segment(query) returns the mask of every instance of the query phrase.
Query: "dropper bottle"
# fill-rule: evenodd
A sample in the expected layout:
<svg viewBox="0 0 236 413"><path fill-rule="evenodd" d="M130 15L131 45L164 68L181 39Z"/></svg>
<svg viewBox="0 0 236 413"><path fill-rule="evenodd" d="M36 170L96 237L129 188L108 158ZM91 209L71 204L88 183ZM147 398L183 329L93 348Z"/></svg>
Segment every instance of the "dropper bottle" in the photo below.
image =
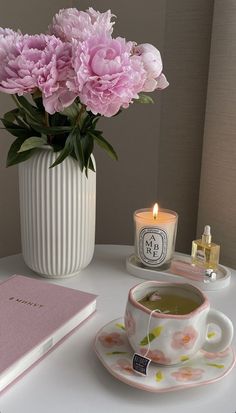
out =
<svg viewBox="0 0 236 413"><path fill-rule="evenodd" d="M209 225L205 225L203 233L201 239L196 240L192 241L192 253L191 251L192 264L203 268L216 270L218 268L220 251L220 246L212 242L211 228Z"/></svg>

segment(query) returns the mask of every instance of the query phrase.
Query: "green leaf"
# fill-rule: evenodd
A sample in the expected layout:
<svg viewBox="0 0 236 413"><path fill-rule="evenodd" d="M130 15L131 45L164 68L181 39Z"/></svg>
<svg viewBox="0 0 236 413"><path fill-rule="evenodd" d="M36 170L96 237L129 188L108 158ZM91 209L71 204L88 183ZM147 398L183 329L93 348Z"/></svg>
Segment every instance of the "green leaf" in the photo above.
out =
<svg viewBox="0 0 236 413"><path fill-rule="evenodd" d="M70 155L70 148L65 146L56 160L50 167L51 168L52 168L58 165L64 161L64 159Z"/></svg>
<svg viewBox="0 0 236 413"><path fill-rule="evenodd" d="M183 356L180 356L180 361L184 362L189 360L189 357L185 355L181 355Z"/></svg>
<svg viewBox="0 0 236 413"><path fill-rule="evenodd" d="M23 152L36 148L38 148L46 144L47 142L45 138L39 137L31 137L27 139L26 139L21 146L18 152L19 153Z"/></svg>
<svg viewBox="0 0 236 413"><path fill-rule="evenodd" d="M22 138L17 138L12 144L9 150L7 158L7 167L17 164L26 160L30 158L33 153L36 149L32 149L28 151L22 153L18 153L19 150L24 141L24 139Z"/></svg>
<svg viewBox="0 0 236 413"><path fill-rule="evenodd" d="M94 128L93 121L92 115L91 117L87 112L85 112L86 116L83 117L83 120L81 128L81 133L82 135L87 133L89 129Z"/></svg>
<svg viewBox="0 0 236 413"><path fill-rule="evenodd" d="M16 108L16 109L9 111L8 112L4 114L4 119L9 122L14 122L17 118L17 117L19 114L19 109Z"/></svg>
<svg viewBox="0 0 236 413"><path fill-rule="evenodd" d="M14 99L16 102L19 108L20 108L31 118L35 121L39 123L42 123L43 121L43 117L41 112L33 105L23 96L14 95Z"/></svg>
<svg viewBox="0 0 236 413"><path fill-rule="evenodd" d="M148 336L146 336L140 341L140 345L143 346L147 345L160 335L163 329L163 326L161 325L153 329L149 332Z"/></svg>
<svg viewBox="0 0 236 413"><path fill-rule="evenodd" d="M88 165L89 169L90 169L94 172L96 172L96 168L95 168L91 155L89 161L89 167Z"/></svg>
<svg viewBox="0 0 236 413"><path fill-rule="evenodd" d="M207 335L208 339L211 339L216 336L216 332L212 331L208 332Z"/></svg>
<svg viewBox="0 0 236 413"><path fill-rule="evenodd" d="M93 113L91 117L92 117L92 122L95 123L101 118L101 115L99 114L95 115Z"/></svg>
<svg viewBox="0 0 236 413"><path fill-rule="evenodd" d="M162 371L160 370L158 371L157 372L155 376L155 380L158 382L162 381L164 379L164 375Z"/></svg>
<svg viewBox="0 0 236 413"><path fill-rule="evenodd" d="M154 100L148 95L146 95L141 93L140 92L139 97L138 99L134 99L134 100L136 103L145 104L153 104L154 102Z"/></svg>
<svg viewBox="0 0 236 413"><path fill-rule="evenodd" d="M114 160L118 160L118 157L114 149L110 143L105 140L100 134L96 134L95 130L93 133L89 132L88 132L90 136L92 136L96 142L101 148L105 149L109 156Z"/></svg>
<svg viewBox="0 0 236 413"><path fill-rule="evenodd" d="M125 330L125 327L123 323L116 323L115 325L116 327L121 329L124 330Z"/></svg>
<svg viewBox="0 0 236 413"><path fill-rule="evenodd" d="M142 346L146 346L147 345L155 339L155 336L153 334L149 333L149 335L144 337L140 342L141 347Z"/></svg>
<svg viewBox="0 0 236 413"><path fill-rule="evenodd" d="M22 117L21 119L21 112L19 108L14 109L4 114L4 119L9 122L13 123L15 120L21 128L24 128L29 129L29 127L27 123L26 124Z"/></svg>
<svg viewBox="0 0 236 413"><path fill-rule="evenodd" d="M45 112L45 108L44 108L42 96L38 95L34 96L33 94L33 99L36 105L40 112L44 114Z"/></svg>
<svg viewBox="0 0 236 413"><path fill-rule="evenodd" d="M73 136L73 143L74 151L76 158L76 160L79 162L81 169L82 172L85 164L84 158L84 154L81 142L81 137L79 129L76 129L76 130Z"/></svg>
<svg viewBox="0 0 236 413"><path fill-rule="evenodd" d="M65 145L60 154L53 164L49 167L52 168L58 165L62 162L63 162L65 158L69 156L73 151L74 147L73 142L75 131L74 129L73 129L68 136L66 140Z"/></svg>
<svg viewBox="0 0 236 413"><path fill-rule="evenodd" d="M68 122L68 121L67 117L57 112L52 115L50 115L50 125L53 127L63 126L67 126L71 127Z"/></svg>
<svg viewBox="0 0 236 413"><path fill-rule="evenodd" d="M20 127L22 127L28 130L30 129L30 127L23 118L20 118L20 116L18 117L16 117L16 121Z"/></svg>
<svg viewBox="0 0 236 413"><path fill-rule="evenodd" d="M33 129L40 133L43 133L47 135L54 135L64 134L72 131L72 127L70 126L46 127L42 125L37 124L31 121L30 123Z"/></svg>
<svg viewBox="0 0 236 413"><path fill-rule="evenodd" d="M224 368L224 364L210 363L205 363L209 366L214 367L220 369Z"/></svg>
<svg viewBox="0 0 236 413"><path fill-rule="evenodd" d="M25 138L25 139L31 136L32 136L32 131L31 131L27 128L20 127L20 126L13 123L5 119L0 118L0 119L4 126L6 130L14 136L18 137L19 138Z"/></svg>
<svg viewBox="0 0 236 413"><path fill-rule="evenodd" d="M76 120L81 109L81 105L76 103L77 102L73 102L70 106L64 109L62 113L61 111L60 114L67 117L74 122Z"/></svg>
<svg viewBox="0 0 236 413"><path fill-rule="evenodd" d="M128 352L118 351L114 351L112 352L108 352L105 354L109 356L114 355L129 354Z"/></svg>
<svg viewBox="0 0 236 413"><path fill-rule="evenodd" d="M161 333L164 327L161 325L151 330L151 332L155 337L156 338L157 336L158 338Z"/></svg>
<svg viewBox="0 0 236 413"><path fill-rule="evenodd" d="M83 152L84 161L84 165L86 169L85 172L87 177L88 174L89 162L91 155L93 151L94 145L94 141L92 137L88 134L81 139L82 150Z"/></svg>

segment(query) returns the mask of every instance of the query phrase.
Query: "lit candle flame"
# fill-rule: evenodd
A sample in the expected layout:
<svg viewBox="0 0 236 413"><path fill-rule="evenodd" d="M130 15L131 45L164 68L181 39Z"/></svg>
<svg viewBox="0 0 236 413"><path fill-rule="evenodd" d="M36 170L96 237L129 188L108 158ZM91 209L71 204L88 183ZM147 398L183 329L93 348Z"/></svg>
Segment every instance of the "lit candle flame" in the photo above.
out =
<svg viewBox="0 0 236 413"><path fill-rule="evenodd" d="M158 205L156 202L153 208L153 218L156 219L158 214Z"/></svg>

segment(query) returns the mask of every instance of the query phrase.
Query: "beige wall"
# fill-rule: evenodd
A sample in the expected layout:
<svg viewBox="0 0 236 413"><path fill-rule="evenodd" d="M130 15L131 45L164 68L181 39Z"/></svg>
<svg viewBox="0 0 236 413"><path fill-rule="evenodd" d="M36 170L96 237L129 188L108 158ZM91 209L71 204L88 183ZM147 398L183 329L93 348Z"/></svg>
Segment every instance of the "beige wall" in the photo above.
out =
<svg viewBox="0 0 236 413"><path fill-rule="evenodd" d="M166 9L164 61L168 75L170 86L163 97L161 120L161 128L158 165L158 197L164 205L175 210L179 213L179 220L177 242L177 250L191 253L191 242L194 238L197 220L199 190L205 110L210 49L212 19L214 2L210 0L182 0L178 1L168 0Z"/></svg>
<svg viewBox="0 0 236 413"><path fill-rule="evenodd" d="M236 68L236 2L229 0L224 1L216 0L215 2L209 77L203 152L198 224L198 235L200 235L203 227L206 223L213 226L213 241L221 245L221 262L236 268L236 161L236 82L235 78Z"/></svg>
<svg viewBox="0 0 236 413"><path fill-rule="evenodd" d="M102 243L133 244L133 231L132 214L135 209L152 205L158 199L163 207L176 210L181 215L177 241L178 250L188 251L192 240L195 236L203 127L213 0L177 0L150 0L146 2L132 2L112 0L49 1L23 0L9 0L1 7L0 26L20 27L24 32L35 32L44 31L53 13L59 8L75 5L83 9L91 5L100 10L111 8L117 19L115 34L140 42L149 42L155 44L163 54L165 71L172 85L165 91L154 94L156 104L151 106L134 105L114 119L104 119L101 123L105 136L115 147L119 155L119 163L112 161L100 150L96 150L97 170L97 242ZM5 169L6 151L11 140L2 130L0 145L1 152L0 191L1 195L0 212L0 257L20 251L19 228L19 211L16 167ZM10 106L10 98L0 95L0 113L5 112Z"/></svg>

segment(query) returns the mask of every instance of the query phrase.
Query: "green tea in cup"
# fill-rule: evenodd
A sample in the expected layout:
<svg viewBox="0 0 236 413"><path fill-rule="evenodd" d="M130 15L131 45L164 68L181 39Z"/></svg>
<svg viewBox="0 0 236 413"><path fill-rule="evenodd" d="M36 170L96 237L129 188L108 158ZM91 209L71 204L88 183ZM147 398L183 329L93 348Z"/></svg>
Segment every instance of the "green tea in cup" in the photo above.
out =
<svg viewBox="0 0 236 413"><path fill-rule="evenodd" d="M181 296L176 294L174 289L172 293L171 287L168 292L162 291L162 289L154 291L150 294L148 294L138 301L142 305L152 311L156 310L157 312L167 314L181 315L190 313L196 309L199 305L199 302L191 297L187 296Z"/></svg>

